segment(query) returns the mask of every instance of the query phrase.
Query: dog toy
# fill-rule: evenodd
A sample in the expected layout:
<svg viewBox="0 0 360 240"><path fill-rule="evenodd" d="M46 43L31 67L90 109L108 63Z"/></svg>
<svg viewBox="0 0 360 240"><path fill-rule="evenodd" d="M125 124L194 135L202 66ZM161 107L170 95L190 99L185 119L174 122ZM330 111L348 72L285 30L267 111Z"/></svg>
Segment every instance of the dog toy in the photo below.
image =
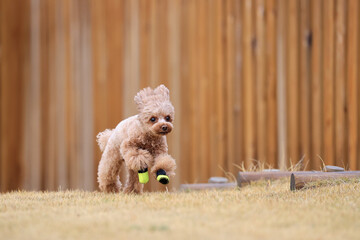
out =
<svg viewBox="0 0 360 240"><path fill-rule="evenodd" d="M166 174L165 170L161 169L157 170L156 174L157 178L156 176L157 181L158 181L163 184L165 185L169 183L169 178Z"/></svg>
<svg viewBox="0 0 360 240"><path fill-rule="evenodd" d="M138 172L139 182L142 184L146 184L149 180L148 169L146 168L142 170L139 170Z"/></svg>

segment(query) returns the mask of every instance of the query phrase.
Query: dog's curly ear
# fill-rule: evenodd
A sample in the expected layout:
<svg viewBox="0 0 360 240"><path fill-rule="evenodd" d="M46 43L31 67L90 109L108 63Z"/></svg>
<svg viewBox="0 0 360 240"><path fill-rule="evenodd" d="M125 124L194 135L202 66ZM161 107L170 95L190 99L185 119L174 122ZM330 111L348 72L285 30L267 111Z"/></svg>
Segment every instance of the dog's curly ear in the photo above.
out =
<svg viewBox="0 0 360 240"><path fill-rule="evenodd" d="M149 87L147 87L138 92L134 98L134 100L136 104L139 111L141 111L148 100L150 96L154 94L154 90Z"/></svg>
<svg viewBox="0 0 360 240"><path fill-rule="evenodd" d="M161 84L161 85L154 89L154 94L162 96L165 99L163 100L168 100L170 99L169 94L169 90L165 85Z"/></svg>

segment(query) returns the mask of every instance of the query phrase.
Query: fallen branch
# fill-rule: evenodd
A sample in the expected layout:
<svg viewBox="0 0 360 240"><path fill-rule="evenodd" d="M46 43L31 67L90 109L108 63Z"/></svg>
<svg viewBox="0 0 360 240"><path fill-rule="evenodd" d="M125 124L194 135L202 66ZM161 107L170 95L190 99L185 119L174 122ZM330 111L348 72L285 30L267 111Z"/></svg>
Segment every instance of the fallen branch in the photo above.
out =
<svg viewBox="0 0 360 240"><path fill-rule="evenodd" d="M289 177L290 179L291 174L294 173L303 175L306 174L313 174L318 172L312 171L299 171L295 172L281 171L268 172L262 171L264 172L239 172L237 178L238 186L240 187L245 185L248 184L253 181L266 180L274 180Z"/></svg>
<svg viewBox="0 0 360 240"><path fill-rule="evenodd" d="M323 180L333 179L344 178L360 178L360 171L345 171L343 172L317 172L310 174L301 174L295 172L291 174L290 185L290 190L293 190L292 191L304 188L307 183Z"/></svg>

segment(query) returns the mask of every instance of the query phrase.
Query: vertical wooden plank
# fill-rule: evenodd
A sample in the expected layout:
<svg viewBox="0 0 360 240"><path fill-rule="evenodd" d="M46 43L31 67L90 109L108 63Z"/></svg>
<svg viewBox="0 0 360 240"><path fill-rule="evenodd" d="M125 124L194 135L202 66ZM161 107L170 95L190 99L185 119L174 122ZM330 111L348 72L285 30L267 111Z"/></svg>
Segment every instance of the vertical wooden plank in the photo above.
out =
<svg viewBox="0 0 360 240"><path fill-rule="evenodd" d="M242 98L243 100L242 91L243 72L242 45L242 9L242 1L235 1L235 44L234 48L235 56L235 68L233 88L234 102L234 159L234 163L237 171L240 171L239 167L244 160L243 149L244 149L243 134L244 130L243 125L243 117Z"/></svg>
<svg viewBox="0 0 360 240"><path fill-rule="evenodd" d="M190 154L191 154L190 160L191 162L191 181L195 182L199 181L198 169L200 169L199 158L199 145L198 136L199 122L197 116L198 111L199 113L198 94L199 89L198 86L198 81L197 76L198 64L197 45L196 46L197 41L196 34L197 36L198 27L196 13L197 1L190 1L189 4L189 53L189 66L190 96L191 110L190 114L191 128L191 146L192 146Z"/></svg>
<svg viewBox="0 0 360 240"><path fill-rule="evenodd" d="M243 85L243 89L244 119L244 151L245 159L244 159L246 167L250 167L252 165L252 161L256 158L255 154L256 134L255 127L256 129L255 116L255 108L254 93L255 95L254 83L255 79L254 74L254 69L253 62L254 64L253 53L254 49L253 32L254 27L252 23L252 16L253 2L249 0L244 0L243 17L244 27L243 38L244 62L243 75L244 82Z"/></svg>
<svg viewBox="0 0 360 240"><path fill-rule="evenodd" d="M276 43L277 35L277 31L276 27L277 21L277 5L276 0L265 0L266 24L266 39L265 43L266 53L266 78L267 86L265 90L267 97L266 109L267 113L266 125L267 133L266 144L267 164L271 167L277 167L277 149L278 145L277 144L278 140L277 135L277 80L277 70L276 66L277 60L277 47Z"/></svg>
<svg viewBox="0 0 360 240"><path fill-rule="evenodd" d="M267 96L265 90L267 83L266 61L265 52L266 54L265 21L265 0L257 0L255 8L256 8L256 47L255 51L256 65L256 88L257 120L256 124L257 132L257 159L260 163L264 163L267 161L266 146L267 132L266 125L267 119L266 108Z"/></svg>
<svg viewBox="0 0 360 240"><path fill-rule="evenodd" d="M189 7L189 2L190 1L186 0L181 1L180 30L181 39L180 44L180 62L181 68L180 77L181 99L182 97L181 106L181 115L179 120L181 121L181 127L183 130L181 133L181 161L178 162L178 165L181 170L181 179L180 177L181 183L190 182L191 178L191 168L190 170L191 162L191 152L192 148L191 141L191 126L190 117L192 105L191 104L190 93L189 88L190 84L189 80L190 72L190 33L189 28L191 23L189 18L190 14Z"/></svg>
<svg viewBox="0 0 360 240"><path fill-rule="evenodd" d="M217 144L214 138L214 134L213 130L216 123L215 119L216 117L214 113L213 107L215 104L214 100L215 89L214 91L215 83L214 70L213 68L215 64L214 59L215 52L213 47L216 40L213 37L215 32L212 23L215 12L214 11L214 2L209 1L205 1L206 5L205 13L206 19L204 20L207 33L207 39L204 40L208 42L207 43L205 51L207 51L207 56L205 60L207 65L207 78L206 82L207 86L206 93L205 92L207 106L206 113L206 118L208 119L206 129L208 131L207 138L208 136L207 142L208 154L207 165L205 170L208 177L212 176L212 168L211 164L216 161L214 156L215 152L213 146Z"/></svg>
<svg viewBox="0 0 360 240"><path fill-rule="evenodd" d="M24 188L28 190L41 190L41 112L41 97L40 93L41 89L40 76L40 30L40 0L32 0L30 3L30 57L30 76L29 80L25 82L24 115L24 171L25 171Z"/></svg>
<svg viewBox="0 0 360 240"><path fill-rule="evenodd" d="M41 170L41 188L46 190L48 182L47 180L48 178L47 168L48 164L47 159L49 149L48 132L49 121L48 117L49 107L49 90L48 92L49 84L49 77L48 79L49 71L49 59L48 48L49 44L48 31L48 16L47 12L48 6L47 2L40 1L40 42L41 40L40 48L40 66L41 70L40 74L41 80L41 125L42 129L41 136L41 163L42 161Z"/></svg>
<svg viewBox="0 0 360 240"><path fill-rule="evenodd" d="M81 100L80 104L82 121L80 126L81 128L81 133L79 145L81 145L81 169L83 173L83 182L81 188L85 190L93 190L94 188L93 181L94 183L93 168L93 164L89 164L89 159L93 159L93 149L94 145L93 138L93 113L92 84L92 75L91 68L92 70L91 57L91 40L90 36L91 32L90 11L90 3L86 0L82 0L80 4L81 13L80 18L81 36L80 40L81 52L81 69L80 78Z"/></svg>
<svg viewBox="0 0 360 240"><path fill-rule="evenodd" d="M56 47L55 42L55 35L56 31L54 31L55 27L55 2L54 1L50 2L47 2L47 10L46 12L48 21L46 30L48 35L48 49L47 47L48 54L49 68L47 77L49 82L48 87L45 91L48 91L49 108L47 117L48 119L47 140L49 146L46 158L47 159L46 170L46 178L45 185L47 189L52 190L57 190L57 174L56 169L58 152L57 145L57 128L58 120L56 116L57 111L56 106L56 98L57 94L56 83L56 76L55 51Z"/></svg>
<svg viewBox="0 0 360 240"><path fill-rule="evenodd" d="M225 103L227 114L226 113L227 141L227 147L225 152L227 157L226 158L227 164L225 169L230 172L234 174L237 172L234 168L235 158L235 147L234 143L235 137L235 131L234 99L235 65L236 64L235 57L236 53L235 42L235 1L227 1L226 4L226 63L225 67L226 71L226 99Z"/></svg>
<svg viewBox="0 0 360 240"><path fill-rule="evenodd" d="M345 91L345 87L346 79L345 74L346 58L345 54L346 48L345 44L346 40L346 27L345 23L346 9L346 0L336 0L336 10L335 17L336 15L335 36L335 90L334 94L335 108L335 165L348 168L347 154L345 150L346 140L345 117L346 111Z"/></svg>
<svg viewBox="0 0 360 240"><path fill-rule="evenodd" d="M70 72L69 82L67 88L69 98L69 102L70 107L68 109L69 113L68 126L68 137L71 144L67 146L69 146L69 158L72 162L69 164L70 172L70 188L77 189L81 186L82 182L83 175L81 171L80 156L80 150L77 146L80 133L80 126L79 97L81 93L77 92L80 91L79 86L79 73L80 69L79 62L79 50L80 46L78 44L79 39L80 29L79 11L78 2L70 1L69 4L69 42L70 56L69 61L71 65L69 70Z"/></svg>
<svg viewBox="0 0 360 240"><path fill-rule="evenodd" d="M288 1L288 10L287 14L288 22L288 32L287 39L288 43L287 48L288 48L287 75L287 120L288 124L287 128L288 136L288 145L289 161L293 164L297 163L301 158L299 151L300 136L299 129L299 86L300 88L299 81L299 0Z"/></svg>
<svg viewBox="0 0 360 240"><path fill-rule="evenodd" d="M133 101L134 96L138 92L139 88L139 24L138 20L139 10L139 0L135 0L133 1L126 1L124 6L125 10L125 19L124 34L125 38L124 43L124 61L124 82L123 91L124 99L123 104L124 114L124 118L128 117L137 113L135 105Z"/></svg>
<svg viewBox="0 0 360 240"><path fill-rule="evenodd" d="M324 147L322 157L325 164L330 165L335 164L334 159L335 150L334 149L335 145L334 138L335 133L334 132L334 73L335 66L334 63L334 30L335 26L334 7L334 0L328 0L323 6L323 50L323 116L323 127Z"/></svg>
<svg viewBox="0 0 360 240"><path fill-rule="evenodd" d="M1 53L1 92L0 96L1 106L1 116L7 116L4 118L2 117L0 129L1 135L1 151L0 161L1 173L0 191L16 190L22 187L24 178L23 143L23 125L21 121L23 118L23 112L24 92L23 85L29 73L29 48L30 36L29 32L30 26L30 17L29 13L30 5L30 1L2 1L1 4Z"/></svg>
<svg viewBox="0 0 360 240"><path fill-rule="evenodd" d="M310 110L310 61L311 57L310 52L311 43L310 22L310 5L309 0L301 0L300 3L300 47L300 90L299 88L300 95L299 99L300 109L300 154L303 160L302 167L309 168L310 150L310 136L311 132L310 127L310 121L311 117Z"/></svg>
<svg viewBox="0 0 360 240"><path fill-rule="evenodd" d="M168 55L166 50L162 51L159 51L159 49L168 49L168 43L169 41L167 28L168 22L166 18L168 11L168 2L170 1L157 1L157 6L158 12L156 22L157 20L158 29L157 27L158 32L156 32L156 44L157 54L159 58L159 63L158 67L159 77L157 80L156 85L157 86L161 83L166 85L167 87L168 83L168 67L169 69L168 62Z"/></svg>
<svg viewBox="0 0 360 240"><path fill-rule="evenodd" d="M214 110L216 114L216 126L214 134L215 140L217 144L216 159L217 162L215 166L212 166L215 168L213 174L220 175L224 174L219 167L224 165L225 144L224 143L225 139L224 116L224 101L223 84L222 86L224 73L223 62L224 52L222 39L223 29L223 7L222 1L217 0L214 4L215 16L215 21L214 32L215 36L214 47L214 76L215 80L214 91L216 101L215 103Z"/></svg>
<svg viewBox="0 0 360 240"><path fill-rule="evenodd" d="M287 30L286 11L288 2L285 0L278 0L278 9L277 40L278 38L277 45L277 84L278 102L277 106L278 110L277 120L278 132L278 150L279 154L278 165L280 169L286 169L288 159L287 146L287 125L286 118L287 114L286 99L286 75L287 71L286 66L287 59L286 52L287 40L286 42Z"/></svg>
<svg viewBox="0 0 360 240"><path fill-rule="evenodd" d="M72 136L74 135L74 130L70 121L73 114L73 108L72 93L73 89L71 85L71 69L72 64L71 51L71 39L70 34L71 30L70 23L71 23L70 0L62 1L63 5L63 13L64 21L63 25L64 31L64 35L63 39L64 43L64 50L66 53L64 57L64 66L65 72L63 81L64 95L64 106L66 114L65 117L65 127L64 131L65 139L65 146L66 152L65 159L67 168L66 169L67 187L70 188L72 187L71 174L72 170L73 158L72 149L74 148L74 144L72 140Z"/></svg>
<svg viewBox="0 0 360 240"><path fill-rule="evenodd" d="M140 89L144 88L149 86L150 80L150 69L151 59L152 55L150 55L150 34L152 30L150 22L151 12L151 1L139 1L139 22L140 50Z"/></svg>
<svg viewBox="0 0 360 240"><path fill-rule="evenodd" d="M322 53L322 34L323 30L322 25L322 0L310 0L311 6L311 28L312 32L311 39L311 169L318 170L322 167L321 159L323 150L323 139L322 124L323 120L322 107Z"/></svg>
<svg viewBox="0 0 360 240"><path fill-rule="evenodd" d="M197 81L199 81L198 103L199 105L198 119L207 119L209 114L210 108L207 97L208 87L209 72L208 61L209 56L208 53L208 44L209 34L207 24L208 15L207 6L207 1L198 1L197 14L198 21L199 27L197 33L197 40L198 42L197 53L199 57L198 74ZM209 131L208 122L204 121L199 125L199 153L200 167L199 178L202 183L208 179L208 168L210 168L208 163L209 155Z"/></svg>
<svg viewBox="0 0 360 240"><path fill-rule="evenodd" d="M90 48L90 39L89 2L82 1L80 2L71 2L71 26L70 24L71 40L70 44L71 52L70 61L75 65L71 69L71 80L73 108L73 115L70 120L71 128L75 131L71 137L76 147L69 150L75 159L71 168L71 181L72 188L79 188L89 190L93 189L94 178L93 174L93 164L88 164L88 159L93 159L93 136L92 99L91 95L92 91L92 82Z"/></svg>
<svg viewBox="0 0 360 240"><path fill-rule="evenodd" d="M68 52L66 52L65 30L64 17L66 17L65 12L65 6L64 2L59 0L55 2L55 30L56 28L54 43L55 41L55 60L54 58L55 66L55 81L56 93L55 97L56 105L56 118L58 122L56 129L57 141L57 163L55 167L57 172L57 178L58 188L64 189L68 189L68 185L67 170L68 170L66 154L67 152L66 137L65 133L66 125L66 91L66 56Z"/></svg>
<svg viewBox="0 0 360 240"><path fill-rule="evenodd" d="M123 30L124 32L123 23L124 10L123 1L110 0L106 2L105 8L106 28L106 64L107 64L106 68L107 72L106 75L108 80L107 89L108 93L107 104L109 110L108 114L109 118L107 123L109 128L114 128L121 120L123 116L123 96L122 91L124 71L123 62L124 47L123 38ZM114 24L118 25L115 29L113 25Z"/></svg>
<svg viewBox="0 0 360 240"><path fill-rule="evenodd" d="M157 17L159 13L158 10L158 1L156 0L151 0L150 3L151 14L150 17L150 30L151 28L150 35L150 59L151 57L150 64L150 86L154 87L157 85L159 78L159 56L158 58L157 40L158 24Z"/></svg>
<svg viewBox="0 0 360 240"><path fill-rule="evenodd" d="M215 21L216 12L215 9L215 1L209 1L209 20L208 18L209 31L209 63L209 105L214 107L217 101L216 96L215 89L216 83L215 68L216 64L215 60L216 52L215 53L216 34L218 33L218 29L212 26L216 26ZM212 110L209 114L210 139L210 147L209 166L210 164L209 171L209 175L214 175L217 168L217 150L218 152L217 146L217 142L215 130L216 128L217 115L213 107L213 112Z"/></svg>
<svg viewBox="0 0 360 240"><path fill-rule="evenodd" d="M358 108L360 99L358 98L359 92L359 69L358 71L360 57L359 52L360 47L359 44L359 36L360 6L359 1L355 0L348 0L347 25L348 29L347 46L347 50L346 54L347 56L346 63L347 69L346 89L348 112L347 118L348 134L348 146L346 150L348 151L349 169L352 170L357 170L360 165L358 165L359 158L358 154L359 134L359 115Z"/></svg>

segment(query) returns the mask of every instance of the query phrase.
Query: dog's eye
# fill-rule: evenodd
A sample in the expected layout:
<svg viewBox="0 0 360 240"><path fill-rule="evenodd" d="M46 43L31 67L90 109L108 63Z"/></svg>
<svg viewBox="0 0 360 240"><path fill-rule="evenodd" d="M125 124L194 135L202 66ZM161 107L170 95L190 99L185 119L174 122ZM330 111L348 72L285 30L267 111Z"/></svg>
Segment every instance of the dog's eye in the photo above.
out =
<svg viewBox="0 0 360 240"><path fill-rule="evenodd" d="M156 120L156 118L155 117L151 117L150 120L151 122L155 122Z"/></svg>
<svg viewBox="0 0 360 240"><path fill-rule="evenodd" d="M171 119L171 117L170 116L166 116L165 119L165 120L169 122Z"/></svg>

